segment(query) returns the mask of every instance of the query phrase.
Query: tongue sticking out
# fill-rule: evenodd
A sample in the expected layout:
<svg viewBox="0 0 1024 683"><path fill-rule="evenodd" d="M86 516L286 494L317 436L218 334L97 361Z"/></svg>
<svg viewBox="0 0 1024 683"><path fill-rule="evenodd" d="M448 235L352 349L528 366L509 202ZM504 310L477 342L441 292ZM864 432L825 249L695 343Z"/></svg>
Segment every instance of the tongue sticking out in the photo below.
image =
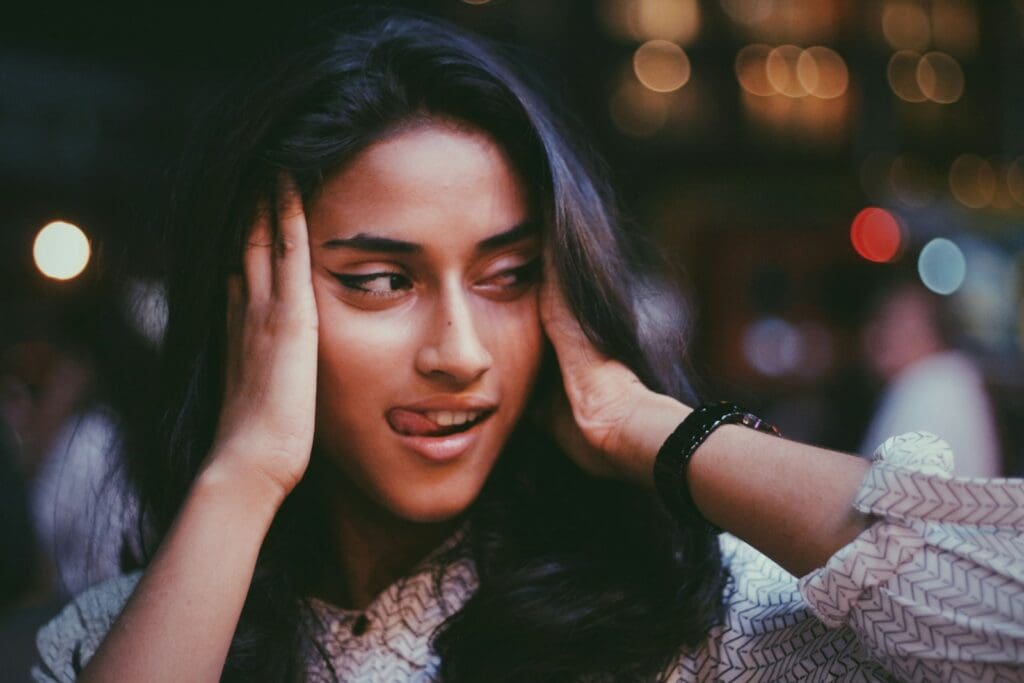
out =
<svg viewBox="0 0 1024 683"><path fill-rule="evenodd" d="M434 436L449 433L453 430L449 427L441 427L417 412L397 408L390 410L387 414L387 419L393 430L401 434L419 436Z"/></svg>

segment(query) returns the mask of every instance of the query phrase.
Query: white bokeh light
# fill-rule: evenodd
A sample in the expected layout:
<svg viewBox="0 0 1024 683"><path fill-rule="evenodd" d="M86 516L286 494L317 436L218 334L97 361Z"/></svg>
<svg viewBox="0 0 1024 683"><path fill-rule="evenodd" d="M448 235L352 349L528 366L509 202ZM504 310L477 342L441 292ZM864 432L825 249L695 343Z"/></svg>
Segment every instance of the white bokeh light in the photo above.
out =
<svg viewBox="0 0 1024 683"><path fill-rule="evenodd" d="M748 363L761 374L771 377L779 377L792 373L797 370L806 358L806 345L804 337L796 326L782 318L772 317L763 317L751 323L744 333L742 343L743 353Z"/></svg>
<svg viewBox="0 0 1024 683"><path fill-rule="evenodd" d="M36 266L45 276L58 280L68 280L80 275L88 264L91 254L90 242L84 233L78 226L62 221L54 221L42 228L36 236L33 246L33 256Z"/></svg>

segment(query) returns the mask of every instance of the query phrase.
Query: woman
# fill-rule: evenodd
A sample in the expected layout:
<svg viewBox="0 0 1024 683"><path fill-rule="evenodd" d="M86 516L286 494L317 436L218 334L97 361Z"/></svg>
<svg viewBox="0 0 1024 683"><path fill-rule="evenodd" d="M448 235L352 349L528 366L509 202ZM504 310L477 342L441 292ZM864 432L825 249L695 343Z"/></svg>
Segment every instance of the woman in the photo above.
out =
<svg viewBox="0 0 1024 683"><path fill-rule="evenodd" d="M887 508L886 490L927 475L900 470L901 457L934 468L943 446L921 434L890 441L883 452L898 463L875 463L788 442L739 425L715 427L739 414L697 410L678 365L682 336L649 310L655 280L618 227L607 188L531 85L488 45L434 20L392 14L313 47L227 101L235 106L197 147L193 176L182 183L173 241L163 420L158 447L132 465L155 547L144 571L90 591L41 632L38 680L123 680L655 680L866 678L884 675L877 657L895 674L922 679L961 670L1009 678L1020 664L1021 549L1007 535L1020 532L1019 515L988 535L960 526L993 560L970 567L978 581L1003 591L1010 601L990 604L962 589L956 593L976 621L940 625L973 641L936 659L921 639L892 638L870 619L908 617L890 604L907 564L934 551L947 562L955 550L936 550L953 532ZM742 538L803 579L798 592L794 578L732 535ZM685 439L695 426L713 433L702 443ZM927 481L941 494L947 485L938 469ZM1022 502L1019 484L999 489ZM718 539L703 519L732 533Z"/></svg>

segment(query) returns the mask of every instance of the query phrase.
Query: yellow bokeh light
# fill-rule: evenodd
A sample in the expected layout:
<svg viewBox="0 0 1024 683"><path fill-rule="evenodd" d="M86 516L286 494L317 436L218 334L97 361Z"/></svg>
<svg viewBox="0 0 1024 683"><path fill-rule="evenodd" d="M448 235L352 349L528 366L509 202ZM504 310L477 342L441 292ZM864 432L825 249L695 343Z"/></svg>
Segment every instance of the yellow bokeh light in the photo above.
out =
<svg viewBox="0 0 1024 683"><path fill-rule="evenodd" d="M887 76L890 87L896 96L905 101L914 103L926 101L927 97L922 93L918 81L917 70L921 57L918 53L908 50L900 50L891 57L888 65Z"/></svg>
<svg viewBox="0 0 1024 683"><path fill-rule="evenodd" d="M91 251L89 240L81 229L74 225L63 221L54 221L41 228L34 241L33 248L33 256L36 266L45 276L59 280L69 280L81 274L89 262Z"/></svg>
<svg viewBox="0 0 1024 683"><path fill-rule="evenodd" d="M949 186L955 198L962 204L970 208L981 208L987 206L992 202L996 188L996 178L994 169L988 161L975 154L963 154L952 163L949 173Z"/></svg>
<svg viewBox="0 0 1024 683"><path fill-rule="evenodd" d="M884 8L882 14L882 30L886 40L892 48L899 50L924 50L930 42L930 24L928 15L923 7L914 0L891 0Z"/></svg>
<svg viewBox="0 0 1024 683"><path fill-rule="evenodd" d="M767 21L775 9L775 0L765 0L761 2L751 2L747 0L720 0L723 10L735 21L751 25L756 25Z"/></svg>
<svg viewBox="0 0 1024 683"><path fill-rule="evenodd" d="M689 59L681 47L671 42L663 40L651 40L640 46L634 54L633 61L634 72L638 80L646 87L656 92L671 92L684 86L690 78L691 70Z"/></svg>
<svg viewBox="0 0 1024 683"><path fill-rule="evenodd" d="M839 97L846 92L849 82L848 70L842 57L829 48L821 46L814 46L803 51L799 56L797 62L797 76L805 90L811 95L824 99L831 99Z"/></svg>
<svg viewBox="0 0 1024 683"><path fill-rule="evenodd" d="M776 91L788 97L794 98L804 96L808 93L797 73L797 63L803 51L795 45L781 45L772 50L767 57L766 64L767 78Z"/></svg>
<svg viewBox="0 0 1024 683"><path fill-rule="evenodd" d="M958 101L964 93L964 75L957 61L950 56L940 52L929 52L922 57L916 66L916 79L921 92L925 97L934 102L942 104L949 104Z"/></svg>
<svg viewBox="0 0 1024 683"><path fill-rule="evenodd" d="M737 55L734 67L738 82L745 91L751 94L764 97L776 94L776 90L768 79L766 66L767 58L772 49L770 46L762 44L751 44L741 49Z"/></svg>
<svg viewBox="0 0 1024 683"><path fill-rule="evenodd" d="M668 40L681 44L688 44L698 36L701 26L700 8L697 0L604 0L599 7L599 15L605 25L612 34L625 39L641 41L656 39Z"/></svg>
<svg viewBox="0 0 1024 683"><path fill-rule="evenodd" d="M683 44L687 44L694 40L699 33L701 20L700 9L696 0L634 0L634 19L637 32L641 38L663 39Z"/></svg>

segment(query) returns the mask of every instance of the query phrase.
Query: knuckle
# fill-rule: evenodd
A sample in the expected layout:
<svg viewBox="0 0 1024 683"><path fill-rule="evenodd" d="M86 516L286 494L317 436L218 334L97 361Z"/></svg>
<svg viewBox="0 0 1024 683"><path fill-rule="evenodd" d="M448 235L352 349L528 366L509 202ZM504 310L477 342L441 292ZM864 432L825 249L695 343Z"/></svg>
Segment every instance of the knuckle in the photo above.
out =
<svg viewBox="0 0 1024 683"><path fill-rule="evenodd" d="M283 253L290 253L295 251L298 246L297 241L292 237L285 235L279 236L278 245L279 251Z"/></svg>

